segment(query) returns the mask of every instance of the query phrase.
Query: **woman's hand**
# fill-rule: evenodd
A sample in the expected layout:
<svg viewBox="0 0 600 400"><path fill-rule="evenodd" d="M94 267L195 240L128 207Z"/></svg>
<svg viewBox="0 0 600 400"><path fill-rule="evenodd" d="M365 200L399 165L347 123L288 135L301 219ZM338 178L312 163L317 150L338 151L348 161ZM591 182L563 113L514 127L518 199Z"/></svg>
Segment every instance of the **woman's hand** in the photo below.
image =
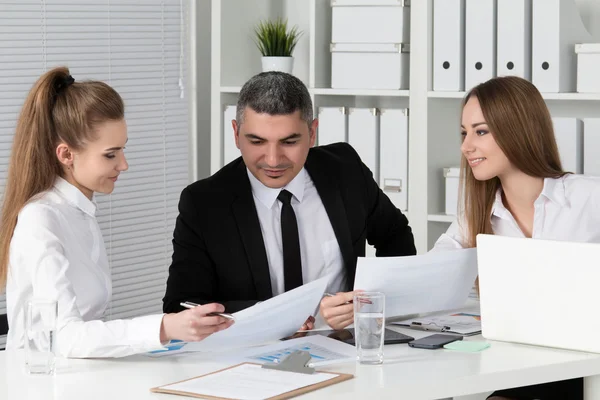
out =
<svg viewBox="0 0 600 400"><path fill-rule="evenodd" d="M182 340L187 342L196 341L200 341L214 333L229 328L235 321L219 316L208 316L207 314L215 312L224 312L224 306L216 303L212 303L185 310L178 313L165 314L161 326L160 339L163 343L172 340Z"/></svg>

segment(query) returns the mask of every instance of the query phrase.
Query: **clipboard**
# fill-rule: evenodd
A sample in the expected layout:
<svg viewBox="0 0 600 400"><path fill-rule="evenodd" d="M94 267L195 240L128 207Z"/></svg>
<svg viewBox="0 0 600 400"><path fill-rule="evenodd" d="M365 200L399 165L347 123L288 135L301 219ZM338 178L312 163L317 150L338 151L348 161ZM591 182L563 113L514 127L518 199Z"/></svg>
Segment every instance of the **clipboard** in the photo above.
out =
<svg viewBox="0 0 600 400"><path fill-rule="evenodd" d="M259 369L285 371L286 374L290 373L302 375L305 374L311 375L315 372L322 374L332 375L332 378L317 383L311 384L289 391L278 394L267 398L269 400L280 400L287 399L307 393L354 378L354 375L331 372L314 371L314 369L306 366L311 356L305 352L296 352L289 356L279 364L267 365L262 365L254 363L242 363L213 372L188 379L164 385L150 389L154 393L164 393L199 398L219 400L237 400L236 398L226 397L222 397L196 392L191 392L183 390L179 390L169 389L168 387L217 374L245 366L256 366L257 372Z"/></svg>

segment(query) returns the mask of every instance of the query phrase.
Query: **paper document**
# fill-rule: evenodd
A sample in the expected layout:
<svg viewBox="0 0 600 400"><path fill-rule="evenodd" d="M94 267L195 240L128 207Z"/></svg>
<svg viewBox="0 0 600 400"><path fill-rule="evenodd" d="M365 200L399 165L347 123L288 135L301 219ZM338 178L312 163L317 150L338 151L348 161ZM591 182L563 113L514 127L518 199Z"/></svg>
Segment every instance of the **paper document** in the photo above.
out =
<svg viewBox="0 0 600 400"><path fill-rule="evenodd" d="M473 335L481 333L481 318L479 310L466 310L447 314L440 314L430 315L419 318L410 319L402 321L393 322L390 324L410 327L412 323L416 330L423 326L428 328L424 330L438 331L459 334L465 336Z"/></svg>
<svg viewBox="0 0 600 400"><path fill-rule="evenodd" d="M200 342L189 342L181 349L187 351L217 351L240 347L247 347L265 344L291 335L302 327L307 318L315 313L327 286L329 277L325 277L284 293L234 314L236 322L229 328L212 335Z"/></svg>
<svg viewBox="0 0 600 400"><path fill-rule="evenodd" d="M471 289L477 275L477 260L476 249L461 249L427 253L423 255L399 257L371 257L358 259L354 289L383 292L386 297L385 316L389 317L456 309L464 307Z"/></svg>
<svg viewBox="0 0 600 400"><path fill-rule="evenodd" d="M309 366L316 367L337 363L352 362L356 361L356 348L353 346L334 339L318 335L320 336L309 336L283 341L270 345L250 349L233 356L232 360L264 364L272 362L278 363L289 354L299 350L309 352L311 356Z"/></svg>
<svg viewBox="0 0 600 400"><path fill-rule="evenodd" d="M258 400L270 398L308 386L327 381L336 378L337 374L324 373L306 374L267 369L255 364L243 364L238 366L178 383L162 386L158 389L181 392L188 394L202 395L204 397L212 396L218 398L253 400Z"/></svg>

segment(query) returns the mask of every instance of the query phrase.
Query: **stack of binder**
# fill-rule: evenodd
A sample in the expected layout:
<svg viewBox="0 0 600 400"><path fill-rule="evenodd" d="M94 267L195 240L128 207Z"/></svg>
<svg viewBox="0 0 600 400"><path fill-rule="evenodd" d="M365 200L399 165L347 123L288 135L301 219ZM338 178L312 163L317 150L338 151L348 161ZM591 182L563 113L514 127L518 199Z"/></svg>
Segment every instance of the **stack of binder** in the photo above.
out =
<svg viewBox="0 0 600 400"><path fill-rule="evenodd" d="M591 39L580 18L575 0L434 0L433 21L434 28L433 39L433 91L467 91L478 84L497 76L518 76L533 82L541 92L571 92L575 91L576 65L575 44L585 42Z"/></svg>
<svg viewBox="0 0 600 400"><path fill-rule="evenodd" d="M331 2L332 8L332 70L331 87L338 89L407 89L409 81L409 54L410 10L408 0L335 0Z"/></svg>
<svg viewBox="0 0 600 400"><path fill-rule="evenodd" d="M338 142L348 142L356 150L364 164L372 171L375 180L379 182L380 187L397 207L402 210L407 210L408 192L407 180L408 176L408 109L391 109L332 107L320 107L318 114L319 121L318 136L318 145L325 145Z"/></svg>

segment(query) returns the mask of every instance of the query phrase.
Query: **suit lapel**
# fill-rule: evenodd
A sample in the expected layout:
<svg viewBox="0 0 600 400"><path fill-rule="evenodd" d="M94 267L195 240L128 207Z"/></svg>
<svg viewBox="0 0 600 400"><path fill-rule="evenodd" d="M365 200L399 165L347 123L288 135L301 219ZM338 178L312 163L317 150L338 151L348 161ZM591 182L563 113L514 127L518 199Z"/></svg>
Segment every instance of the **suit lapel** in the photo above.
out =
<svg viewBox="0 0 600 400"><path fill-rule="evenodd" d="M233 212L248 259L254 280L255 287L260 300L265 300L272 297L272 290L267 256L259 220L255 205L249 180L246 171L245 164L241 162L237 172L237 181L235 185L235 189L237 196L232 205Z"/></svg>
<svg viewBox="0 0 600 400"><path fill-rule="evenodd" d="M349 274L349 281L352 285L354 274L354 254L346 212L337 181L326 174L327 168L323 168L311 155L310 151L305 167L310 176L321 199L327 213L340 248L346 269Z"/></svg>

